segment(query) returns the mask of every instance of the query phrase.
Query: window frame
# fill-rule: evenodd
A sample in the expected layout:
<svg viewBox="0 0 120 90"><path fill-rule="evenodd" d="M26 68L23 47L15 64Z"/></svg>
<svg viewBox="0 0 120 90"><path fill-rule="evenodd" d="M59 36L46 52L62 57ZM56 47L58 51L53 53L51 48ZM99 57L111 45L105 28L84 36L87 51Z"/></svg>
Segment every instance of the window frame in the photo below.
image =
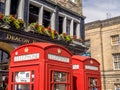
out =
<svg viewBox="0 0 120 90"><path fill-rule="evenodd" d="M65 85L66 86L65 89L66 90L70 89L69 88L70 83L69 76L70 76L69 72L62 71L58 71L50 70L50 74L51 72L50 76L51 74L50 78L51 76L50 81L50 87L51 89L49 90L54 90L55 85ZM55 77L54 79L55 75L54 77L55 72L57 72L66 73L65 78L66 78L65 81L55 81Z"/></svg>
<svg viewBox="0 0 120 90"><path fill-rule="evenodd" d="M1 49L0 50L0 63L7 63L9 61L9 56L10 57L9 53ZM8 56L8 58L5 60L8 60L8 61L4 62L3 58L4 60L4 54L7 54Z"/></svg>
<svg viewBox="0 0 120 90"><path fill-rule="evenodd" d="M76 4L76 0L69 0L71 3Z"/></svg>
<svg viewBox="0 0 120 90"><path fill-rule="evenodd" d="M116 70L120 70L120 53L116 53L112 55L113 59L113 69ZM117 59L116 60L116 58L117 58Z"/></svg>
<svg viewBox="0 0 120 90"><path fill-rule="evenodd" d="M115 90L120 90L120 87L117 87L117 85L120 85L120 84L114 84Z"/></svg>
<svg viewBox="0 0 120 90"><path fill-rule="evenodd" d="M118 34L114 35L112 35L111 38L111 44L112 46L119 45L120 43L120 38Z"/></svg>
<svg viewBox="0 0 120 90"><path fill-rule="evenodd" d="M4 0L4 1L2 0L2 1L0 1L0 9L2 10L0 12L2 12L3 14L5 14L5 6L6 6L6 0ZM2 1L3 1L3 2Z"/></svg>

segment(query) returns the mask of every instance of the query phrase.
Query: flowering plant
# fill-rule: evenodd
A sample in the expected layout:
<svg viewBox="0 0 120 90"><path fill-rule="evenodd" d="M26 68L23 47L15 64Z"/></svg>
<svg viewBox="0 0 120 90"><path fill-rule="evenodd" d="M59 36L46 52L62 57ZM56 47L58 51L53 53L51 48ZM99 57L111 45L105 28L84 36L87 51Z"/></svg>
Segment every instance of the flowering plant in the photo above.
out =
<svg viewBox="0 0 120 90"><path fill-rule="evenodd" d="M3 15L0 11L0 20L2 20L3 16Z"/></svg>
<svg viewBox="0 0 120 90"><path fill-rule="evenodd" d="M21 30L25 28L25 24L23 20L21 19L17 19L12 15L10 15L6 16L1 13L0 14L0 21L2 25L3 28L8 28L6 29L10 28L19 29Z"/></svg>
<svg viewBox="0 0 120 90"><path fill-rule="evenodd" d="M60 33L60 38L68 42L71 42L72 40L72 39L68 34L64 33L62 33L61 35Z"/></svg>
<svg viewBox="0 0 120 90"><path fill-rule="evenodd" d="M27 31L29 32L30 31L34 32L32 33L36 32L36 33L44 35L49 36L53 39L57 39L58 37L58 32L55 30L53 30L49 27L45 28L43 25L39 25L39 23L35 22L36 23L31 23L28 27Z"/></svg>
<svg viewBox="0 0 120 90"><path fill-rule="evenodd" d="M3 20L2 20L4 16L0 11L0 25L1 25L3 24ZM2 26L0 26L0 27L1 27Z"/></svg>
<svg viewBox="0 0 120 90"><path fill-rule="evenodd" d="M27 31L30 32L28 31L35 32L41 34L43 34L44 30L44 26L43 25L39 25L36 21L35 23L32 23L28 26Z"/></svg>

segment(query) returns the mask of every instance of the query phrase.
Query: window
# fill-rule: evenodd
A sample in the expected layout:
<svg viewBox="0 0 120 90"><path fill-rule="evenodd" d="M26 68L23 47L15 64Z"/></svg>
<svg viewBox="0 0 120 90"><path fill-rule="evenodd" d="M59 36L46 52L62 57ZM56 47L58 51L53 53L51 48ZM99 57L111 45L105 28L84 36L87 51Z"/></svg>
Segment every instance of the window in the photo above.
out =
<svg viewBox="0 0 120 90"><path fill-rule="evenodd" d="M73 30L73 35L76 35L77 25L76 21L75 23L74 21Z"/></svg>
<svg viewBox="0 0 120 90"><path fill-rule="evenodd" d="M59 17L59 33L60 35L63 31L63 20L64 18L60 16Z"/></svg>
<svg viewBox="0 0 120 90"><path fill-rule="evenodd" d="M6 0L0 0L0 12L4 13L5 11L5 4Z"/></svg>
<svg viewBox="0 0 120 90"><path fill-rule="evenodd" d="M89 90L98 90L99 86L98 88L98 82L96 78L89 78Z"/></svg>
<svg viewBox="0 0 120 90"><path fill-rule="evenodd" d="M119 35L114 35L110 37L112 38L111 39L112 45L118 45L119 43Z"/></svg>
<svg viewBox="0 0 120 90"><path fill-rule="evenodd" d="M120 53L116 54L113 54L114 66L115 71L116 70L120 70Z"/></svg>
<svg viewBox="0 0 120 90"><path fill-rule="evenodd" d="M17 18L17 14L18 10L17 12L20 0L11 0L10 13L11 14L16 16Z"/></svg>
<svg viewBox="0 0 120 90"><path fill-rule="evenodd" d="M30 23L38 21L39 8L31 4L30 3L29 10L29 23Z"/></svg>
<svg viewBox="0 0 120 90"><path fill-rule="evenodd" d="M48 10L43 10L43 24L45 27L49 27L51 22L50 20L51 18L51 12L47 11Z"/></svg>
<svg viewBox="0 0 120 90"><path fill-rule="evenodd" d="M10 85L15 87L14 88L14 89L12 88L14 87L11 87L11 90L29 90L34 90L34 85L33 87L34 81L34 70L30 70L32 71L25 71L17 72L13 72L12 75L13 77L11 81L12 81L12 85ZM32 89L30 89L30 88L31 88Z"/></svg>
<svg viewBox="0 0 120 90"><path fill-rule="evenodd" d="M74 3L75 3L75 0L69 0Z"/></svg>
<svg viewBox="0 0 120 90"><path fill-rule="evenodd" d="M51 80L50 78L51 82L50 80L51 84L51 89L49 90L68 90L68 87L69 83L67 79L68 77L68 73L66 72L52 71L51 72Z"/></svg>
<svg viewBox="0 0 120 90"><path fill-rule="evenodd" d="M0 63L7 63L9 58L9 54L6 52L0 49Z"/></svg>
<svg viewBox="0 0 120 90"><path fill-rule="evenodd" d="M67 22L66 28L67 26L66 31L66 32L69 36L70 34L70 30L71 20L68 19Z"/></svg>
<svg viewBox="0 0 120 90"><path fill-rule="evenodd" d="M115 84L115 90L120 90L120 84Z"/></svg>

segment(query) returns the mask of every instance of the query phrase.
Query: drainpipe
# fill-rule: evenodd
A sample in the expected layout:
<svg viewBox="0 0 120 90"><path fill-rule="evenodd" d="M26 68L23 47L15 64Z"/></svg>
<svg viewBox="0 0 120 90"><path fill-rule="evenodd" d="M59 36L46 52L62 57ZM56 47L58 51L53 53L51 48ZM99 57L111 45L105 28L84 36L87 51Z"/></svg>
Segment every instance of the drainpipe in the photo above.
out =
<svg viewBox="0 0 120 90"><path fill-rule="evenodd" d="M103 78L103 82L104 90L106 90L105 79L105 74L104 71L105 73L104 66L104 59L103 54L104 56L103 52L104 54L103 49L103 44L102 31L102 26L103 28L101 21L100 23L100 34L101 46L101 54L102 62L102 66Z"/></svg>

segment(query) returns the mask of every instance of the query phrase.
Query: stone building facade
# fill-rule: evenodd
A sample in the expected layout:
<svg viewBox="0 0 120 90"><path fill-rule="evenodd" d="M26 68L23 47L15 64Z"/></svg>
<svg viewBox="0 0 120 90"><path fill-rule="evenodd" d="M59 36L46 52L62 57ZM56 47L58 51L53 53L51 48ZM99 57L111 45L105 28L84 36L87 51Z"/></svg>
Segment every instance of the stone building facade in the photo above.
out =
<svg viewBox="0 0 120 90"><path fill-rule="evenodd" d="M82 0L52 0L53 2L58 3L62 6L80 15L82 15Z"/></svg>
<svg viewBox="0 0 120 90"><path fill-rule="evenodd" d="M94 58L100 62L101 66L102 83L102 90L120 90L120 18L119 16L117 17L111 18L109 19L96 21L85 24L85 38L86 42L84 43L89 47L89 51L88 49L87 53L90 53L91 57Z"/></svg>

